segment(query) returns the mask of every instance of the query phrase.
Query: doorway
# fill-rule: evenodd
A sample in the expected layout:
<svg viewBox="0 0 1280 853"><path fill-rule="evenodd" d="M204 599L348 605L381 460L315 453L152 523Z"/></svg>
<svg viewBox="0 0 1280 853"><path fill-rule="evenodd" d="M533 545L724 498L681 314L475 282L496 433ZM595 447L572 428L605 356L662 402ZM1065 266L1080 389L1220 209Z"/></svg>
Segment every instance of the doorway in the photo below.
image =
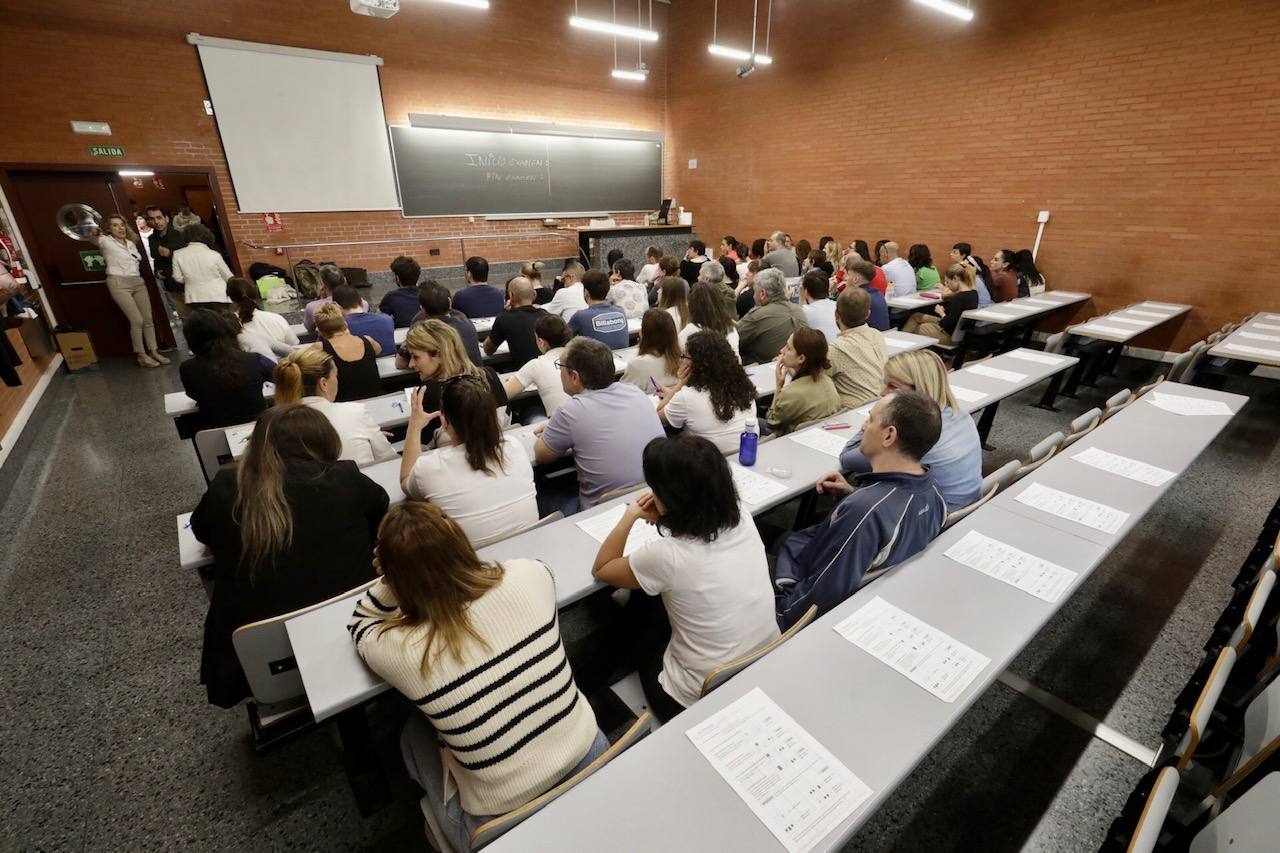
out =
<svg viewBox="0 0 1280 853"><path fill-rule="evenodd" d="M108 293L103 265L97 245L67 235L59 226L58 212L69 204L87 205L102 216L117 212L132 224L148 205L157 204L171 214L187 207L218 235L230 267L238 270L238 261L225 227L220 195L208 169L155 168L154 174L122 177L116 169L95 169L83 167L25 167L15 165L0 167L0 176L32 255L31 261L45 286L45 292L60 322L88 329L98 357L132 356L128 322ZM142 263L140 272L147 284L160 349L172 349L177 344L171 316L148 263ZM139 249L145 260L149 257L146 241L140 238ZM129 170L152 171L136 165Z"/></svg>

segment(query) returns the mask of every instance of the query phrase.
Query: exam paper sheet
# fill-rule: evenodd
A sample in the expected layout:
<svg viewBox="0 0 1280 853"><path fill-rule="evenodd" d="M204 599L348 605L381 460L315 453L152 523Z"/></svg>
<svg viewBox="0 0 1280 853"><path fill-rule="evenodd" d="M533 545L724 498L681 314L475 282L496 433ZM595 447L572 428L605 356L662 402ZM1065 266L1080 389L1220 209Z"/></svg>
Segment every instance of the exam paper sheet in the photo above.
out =
<svg viewBox="0 0 1280 853"><path fill-rule="evenodd" d="M626 508L626 504L621 504L608 511L576 522L577 526L597 541L603 543L622 517ZM639 520L632 527L624 548L624 556L628 556L644 545L659 539L657 528L645 521Z"/></svg>
<svg viewBox="0 0 1280 853"><path fill-rule="evenodd" d="M1105 451L1095 447L1091 447L1070 457L1078 462L1149 485L1159 487L1176 476L1174 472L1127 457Z"/></svg>
<svg viewBox="0 0 1280 853"><path fill-rule="evenodd" d="M1110 534L1116 533L1129 518L1129 513L1037 483L1033 483L1016 497L1017 501L1025 505Z"/></svg>
<svg viewBox="0 0 1280 853"><path fill-rule="evenodd" d="M855 429L835 431L826 430L818 427L789 434L786 438L802 445L838 458L842 452L849 438L858 433Z"/></svg>
<svg viewBox="0 0 1280 853"><path fill-rule="evenodd" d="M751 505L758 505L787 491L787 487L775 480L744 467L735 462L730 462L731 473L736 487L739 499L744 502Z"/></svg>
<svg viewBox="0 0 1280 853"><path fill-rule="evenodd" d="M1017 588L1049 603L1055 603L1076 578L1078 573L975 531L971 530L944 553L945 557Z"/></svg>
<svg viewBox="0 0 1280 853"><path fill-rule="evenodd" d="M989 377L1003 381L1014 383L1023 381L1027 378L1026 374L991 367L984 364L973 364L964 368L962 372L966 372Z"/></svg>
<svg viewBox="0 0 1280 853"><path fill-rule="evenodd" d="M1163 410L1173 413L1188 416L1232 416L1232 411L1226 404L1218 400L1208 400L1176 394L1169 394L1153 390L1143 397Z"/></svg>

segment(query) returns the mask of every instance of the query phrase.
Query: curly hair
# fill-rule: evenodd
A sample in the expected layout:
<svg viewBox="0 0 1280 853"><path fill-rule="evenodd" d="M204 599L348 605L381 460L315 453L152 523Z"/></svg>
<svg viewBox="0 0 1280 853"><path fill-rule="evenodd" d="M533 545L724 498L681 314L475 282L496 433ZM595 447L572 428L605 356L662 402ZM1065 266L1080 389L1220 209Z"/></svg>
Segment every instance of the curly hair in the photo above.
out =
<svg viewBox="0 0 1280 853"><path fill-rule="evenodd" d="M708 391L716 418L721 421L728 421L739 411L753 408L756 398L756 388L731 348L726 337L718 332L700 331L689 336L685 345L691 364L690 374L686 384L691 388Z"/></svg>

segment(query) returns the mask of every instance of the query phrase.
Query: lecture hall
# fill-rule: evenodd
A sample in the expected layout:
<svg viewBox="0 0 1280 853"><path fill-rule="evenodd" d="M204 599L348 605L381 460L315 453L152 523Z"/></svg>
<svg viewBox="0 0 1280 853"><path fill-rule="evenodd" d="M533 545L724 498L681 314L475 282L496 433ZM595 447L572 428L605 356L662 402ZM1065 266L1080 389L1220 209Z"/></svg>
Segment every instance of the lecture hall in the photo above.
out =
<svg viewBox="0 0 1280 853"><path fill-rule="evenodd" d="M5 850L879 853L1274 853L1280 834L1280 298L1268 282L1280 231L1280 3L1260 0L223 0L1 3L4 125L0 138L0 725Z"/></svg>

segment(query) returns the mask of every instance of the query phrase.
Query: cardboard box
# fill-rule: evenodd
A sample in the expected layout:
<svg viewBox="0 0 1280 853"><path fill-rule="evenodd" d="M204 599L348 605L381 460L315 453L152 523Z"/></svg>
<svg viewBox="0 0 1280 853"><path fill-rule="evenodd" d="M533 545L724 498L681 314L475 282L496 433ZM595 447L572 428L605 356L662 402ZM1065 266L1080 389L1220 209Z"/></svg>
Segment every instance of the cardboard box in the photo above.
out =
<svg viewBox="0 0 1280 853"><path fill-rule="evenodd" d="M63 356L68 370L73 371L97 364L96 354L91 342L88 332L60 332L55 335L59 350Z"/></svg>

